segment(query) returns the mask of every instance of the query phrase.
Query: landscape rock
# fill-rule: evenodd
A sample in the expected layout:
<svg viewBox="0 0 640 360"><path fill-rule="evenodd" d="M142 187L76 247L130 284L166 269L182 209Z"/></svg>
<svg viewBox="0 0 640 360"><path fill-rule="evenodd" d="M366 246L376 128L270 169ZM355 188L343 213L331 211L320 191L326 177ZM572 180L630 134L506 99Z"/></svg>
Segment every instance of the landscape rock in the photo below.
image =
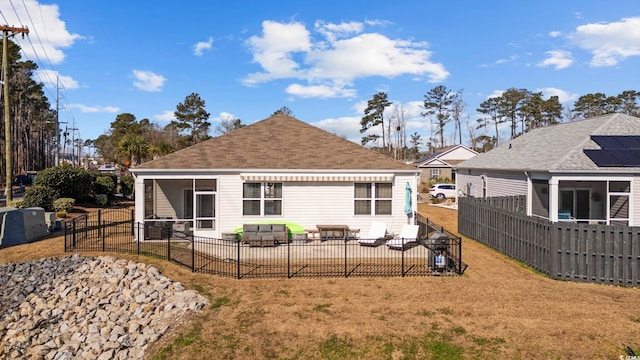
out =
<svg viewBox="0 0 640 360"><path fill-rule="evenodd" d="M192 290L185 289L181 283L172 281L164 276L153 266L107 256L91 257L75 255L61 258L52 258L20 263L0 264L0 358L17 359L27 358L50 359L70 359L81 358L104 359L122 359L141 358L149 344L161 337L171 325L188 312L201 310L207 303L207 299Z"/></svg>

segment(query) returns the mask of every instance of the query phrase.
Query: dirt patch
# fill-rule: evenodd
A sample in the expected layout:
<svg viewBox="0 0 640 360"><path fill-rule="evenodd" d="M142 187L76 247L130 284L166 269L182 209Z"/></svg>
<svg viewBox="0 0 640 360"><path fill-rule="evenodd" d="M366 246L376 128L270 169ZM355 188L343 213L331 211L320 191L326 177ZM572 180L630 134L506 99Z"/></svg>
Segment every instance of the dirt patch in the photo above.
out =
<svg viewBox="0 0 640 360"><path fill-rule="evenodd" d="M238 280L193 273L180 266L148 257L123 255L117 256L153 264L166 276L209 297L211 306L153 346L158 358L185 359L261 358L322 359L364 358L379 359L412 358L487 359L520 358L554 359L561 358L617 358L624 353L625 344L640 350L640 294L637 289L600 285L554 281L532 271L472 240L463 238L463 259L469 266L462 277L288 279ZM64 255L62 237L0 250L0 263ZM419 204L420 213L451 231L457 231L457 214L455 210Z"/></svg>

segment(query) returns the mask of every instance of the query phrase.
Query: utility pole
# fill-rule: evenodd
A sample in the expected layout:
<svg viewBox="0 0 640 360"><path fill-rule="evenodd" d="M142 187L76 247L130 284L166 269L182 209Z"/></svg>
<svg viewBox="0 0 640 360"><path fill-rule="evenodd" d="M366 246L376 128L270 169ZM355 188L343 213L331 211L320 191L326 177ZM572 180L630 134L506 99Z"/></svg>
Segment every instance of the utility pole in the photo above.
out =
<svg viewBox="0 0 640 360"><path fill-rule="evenodd" d="M60 77L56 76L56 109L55 132L55 154L54 158L55 164L54 166L58 167L60 165L59 161L60 161L59 157L60 147L60 139L59 116L59 78Z"/></svg>
<svg viewBox="0 0 640 360"><path fill-rule="evenodd" d="M13 174L13 157L12 136L10 116L9 88L8 65L8 37L20 33L24 34L29 32L27 28L21 28L11 27L4 25L6 26L0 26L0 30L2 30L3 36L2 72L2 76L4 92L4 106L5 136L6 153L5 151L6 167L5 206L12 200Z"/></svg>

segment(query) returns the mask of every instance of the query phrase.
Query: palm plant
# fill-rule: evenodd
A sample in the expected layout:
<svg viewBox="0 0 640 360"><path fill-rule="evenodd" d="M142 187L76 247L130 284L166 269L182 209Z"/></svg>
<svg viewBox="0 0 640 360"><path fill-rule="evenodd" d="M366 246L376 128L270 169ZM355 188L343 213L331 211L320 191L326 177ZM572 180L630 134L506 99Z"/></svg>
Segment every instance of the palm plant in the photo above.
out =
<svg viewBox="0 0 640 360"><path fill-rule="evenodd" d="M118 148L117 150L120 155L130 158L131 164L139 164L143 159L149 155L149 145L141 136L137 135L128 135L123 137L118 144Z"/></svg>

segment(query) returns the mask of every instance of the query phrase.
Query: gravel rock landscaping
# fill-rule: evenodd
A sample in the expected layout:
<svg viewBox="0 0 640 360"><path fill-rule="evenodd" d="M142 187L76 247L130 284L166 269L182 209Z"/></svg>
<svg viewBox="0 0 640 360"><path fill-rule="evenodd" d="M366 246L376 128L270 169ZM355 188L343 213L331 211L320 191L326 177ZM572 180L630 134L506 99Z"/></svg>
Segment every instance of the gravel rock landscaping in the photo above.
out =
<svg viewBox="0 0 640 360"><path fill-rule="evenodd" d="M142 358L148 345L159 338L169 327L189 312L201 310L207 303L207 299L194 291L185 289L181 283L172 281L159 273L155 267L109 256L89 257L74 255L61 258L52 258L18 263L0 264L0 358L20 359L27 358L60 359L82 358L87 359L123 359Z"/></svg>

